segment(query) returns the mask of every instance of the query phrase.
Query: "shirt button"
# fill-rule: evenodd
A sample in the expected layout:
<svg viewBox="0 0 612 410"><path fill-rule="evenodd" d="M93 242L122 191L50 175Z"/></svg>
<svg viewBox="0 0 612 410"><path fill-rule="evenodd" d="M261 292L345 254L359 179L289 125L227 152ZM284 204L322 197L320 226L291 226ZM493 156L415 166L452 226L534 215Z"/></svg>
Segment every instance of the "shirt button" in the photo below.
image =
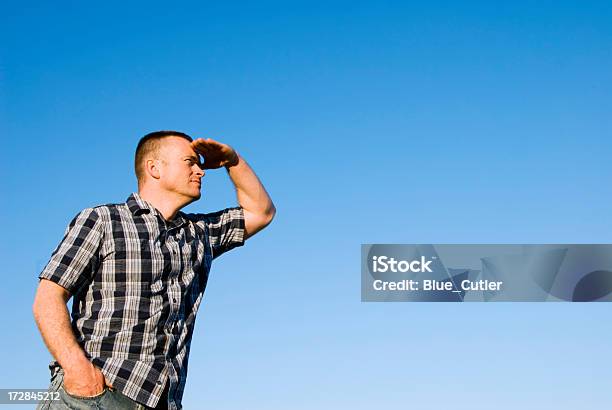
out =
<svg viewBox="0 0 612 410"><path fill-rule="evenodd" d="M158 380L157 383L157 385L161 385L163 382L160 380Z"/></svg>
<svg viewBox="0 0 612 410"><path fill-rule="evenodd" d="M173 302L176 303L177 303L177 299L173 299Z"/></svg>

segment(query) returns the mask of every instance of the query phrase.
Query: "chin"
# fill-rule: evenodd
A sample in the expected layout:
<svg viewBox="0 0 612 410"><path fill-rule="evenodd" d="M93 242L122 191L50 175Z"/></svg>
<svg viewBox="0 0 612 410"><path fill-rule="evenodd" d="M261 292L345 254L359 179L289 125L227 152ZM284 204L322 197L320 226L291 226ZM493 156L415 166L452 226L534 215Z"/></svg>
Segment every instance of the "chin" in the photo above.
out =
<svg viewBox="0 0 612 410"><path fill-rule="evenodd" d="M185 198L185 206L194 202L200 199L201 197L201 193L199 192L183 192L182 196Z"/></svg>

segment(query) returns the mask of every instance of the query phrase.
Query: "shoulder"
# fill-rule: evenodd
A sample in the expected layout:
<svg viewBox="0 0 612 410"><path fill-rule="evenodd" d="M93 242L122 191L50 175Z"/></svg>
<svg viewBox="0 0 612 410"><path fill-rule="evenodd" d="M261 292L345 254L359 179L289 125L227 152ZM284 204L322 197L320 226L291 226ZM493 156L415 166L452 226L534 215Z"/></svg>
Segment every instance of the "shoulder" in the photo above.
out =
<svg viewBox="0 0 612 410"><path fill-rule="evenodd" d="M117 218L122 214L127 214L130 212L128 207L126 203L112 203L108 204L98 205L87 209L90 209L97 214L100 219L105 222L109 222Z"/></svg>
<svg viewBox="0 0 612 410"><path fill-rule="evenodd" d="M102 230L116 221L119 221L130 212L125 203L121 203L117 204L113 203L111 204L104 204L86 208L77 213L70 223L70 227L77 225L83 225L92 228L97 227Z"/></svg>

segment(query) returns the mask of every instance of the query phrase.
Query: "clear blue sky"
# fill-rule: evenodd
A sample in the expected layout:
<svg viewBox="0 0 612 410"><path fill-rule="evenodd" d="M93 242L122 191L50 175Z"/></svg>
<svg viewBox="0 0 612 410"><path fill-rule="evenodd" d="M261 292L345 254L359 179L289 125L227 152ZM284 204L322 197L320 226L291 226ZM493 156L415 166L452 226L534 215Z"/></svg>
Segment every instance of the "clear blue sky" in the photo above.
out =
<svg viewBox="0 0 612 410"><path fill-rule="evenodd" d="M139 136L156 129L177 129L199 137L212 137L233 145L254 167L277 204L278 216L269 229L215 263L197 323L184 402L186 408L233 409L492 409L598 409L611 405L610 305L577 303L367 304L360 302L360 243L612 243L612 98L612 10L609 2L291 2L253 2L198 2L170 7L165 4L112 2L99 5L44 3L3 4L0 14L0 94L2 225L2 349L4 366L0 388L40 388L48 386L48 354L32 320L31 305L38 275L72 217L83 207L124 200L135 188L131 159ZM189 207L190 211L210 211L236 204L229 179L220 171L206 175L203 200Z"/></svg>

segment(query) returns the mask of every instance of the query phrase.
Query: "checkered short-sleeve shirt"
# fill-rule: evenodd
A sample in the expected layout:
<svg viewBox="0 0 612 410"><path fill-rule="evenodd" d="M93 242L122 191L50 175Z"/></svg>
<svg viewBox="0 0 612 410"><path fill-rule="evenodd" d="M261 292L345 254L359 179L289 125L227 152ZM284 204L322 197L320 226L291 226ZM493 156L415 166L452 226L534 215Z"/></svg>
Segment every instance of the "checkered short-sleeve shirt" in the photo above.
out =
<svg viewBox="0 0 612 410"><path fill-rule="evenodd" d="M154 207L135 193L128 198L126 203L100 206L83 210L70 222L64 237L39 277L55 282L73 294L72 326L78 342L95 366L100 368L112 385L128 397L147 406L155 407L168 381L170 408L180 408L186 379L188 358L196 314L205 289L212 260L235 247L243 245L245 236L243 210L239 206L208 214L186 214L181 212L171 221L166 221Z"/></svg>

